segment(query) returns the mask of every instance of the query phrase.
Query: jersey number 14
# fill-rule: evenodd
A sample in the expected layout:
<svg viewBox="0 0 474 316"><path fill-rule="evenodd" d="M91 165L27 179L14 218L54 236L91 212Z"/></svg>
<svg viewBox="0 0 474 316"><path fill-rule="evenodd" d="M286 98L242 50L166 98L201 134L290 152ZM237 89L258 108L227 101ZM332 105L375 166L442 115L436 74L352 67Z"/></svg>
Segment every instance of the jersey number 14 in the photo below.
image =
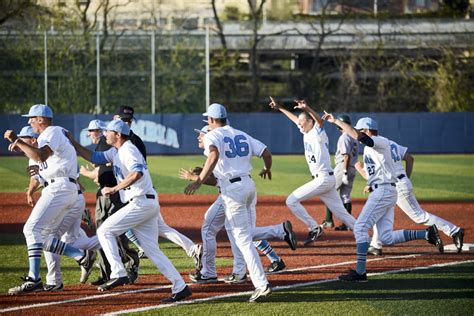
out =
<svg viewBox="0 0 474 316"><path fill-rule="evenodd" d="M226 150L225 153L226 157L231 158L235 158L236 156L243 157L248 155L249 153L249 145L246 141L246 137L243 135L236 135L233 139L229 137L224 137L224 142L228 144L229 146L229 150Z"/></svg>

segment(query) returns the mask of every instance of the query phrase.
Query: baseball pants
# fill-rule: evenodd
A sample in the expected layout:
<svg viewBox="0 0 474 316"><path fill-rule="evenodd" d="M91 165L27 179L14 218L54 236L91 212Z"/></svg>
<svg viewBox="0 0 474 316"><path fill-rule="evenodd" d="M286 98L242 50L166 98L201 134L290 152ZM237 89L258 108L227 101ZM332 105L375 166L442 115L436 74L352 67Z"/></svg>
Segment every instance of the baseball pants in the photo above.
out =
<svg viewBox="0 0 474 316"><path fill-rule="evenodd" d="M353 183L355 179L356 173L356 172L355 168L351 166L347 170L347 175L349 183L350 184L343 184L342 182L343 174L344 176L342 164L337 164L334 170L334 173L336 182L335 187L336 189L339 193L340 197L342 200L343 204L351 203L351 194L353 187Z"/></svg>
<svg viewBox="0 0 474 316"><path fill-rule="evenodd" d="M296 217L302 221L307 226L309 231L315 230L318 226L317 222L314 220L301 203L303 201L313 197L318 196L337 218L341 220L348 228L353 229L355 221L355 218L345 209L341 199L335 188L336 181L334 176L323 172L317 174L313 180L298 188L289 195L286 201L287 205Z"/></svg>
<svg viewBox="0 0 474 316"><path fill-rule="evenodd" d="M413 193L413 187L411 181L408 177L405 177L396 183L397 195L397 200L396 204L401 208L404 213L412 219L415 223L430 226L434 225L445 234L450 237L459 230L459 227L422 209ZM380 240L378 234L378 230L374 230L371 245L376 248L382 248L383 243Z"/></svg>
<svg viewBox="0 0 474 316"><path fill-rule="evenodd" d="M141 196L134 199L107 219L99 228L97 232L98 237L111 268L110 278L115 278L128 276L121 259L116 238L132 228L145 253L148 257L157 267L160 271L172 284L172 293L176 293L184 289L186 285L184 281L169 259L165 256L159 247L156 236L158 236L158 217L160 213L160 208L157 199L149 199L144 196Z"/></svg>
<svg viewBox="0 0 474 316"><path fill-rule="evenodd" d="M256 190L254 181L248 176L243 176L240 181L232 183L225 180L219 182L222 198L224 202L226 219L225 222L226 227L230 230L237 246L241 252L244 258L246 264L253 284L255 288L260 288L265 287L268 283L261 261L252 241L251 227L249 220L252 204L255 198Z"/></svg>

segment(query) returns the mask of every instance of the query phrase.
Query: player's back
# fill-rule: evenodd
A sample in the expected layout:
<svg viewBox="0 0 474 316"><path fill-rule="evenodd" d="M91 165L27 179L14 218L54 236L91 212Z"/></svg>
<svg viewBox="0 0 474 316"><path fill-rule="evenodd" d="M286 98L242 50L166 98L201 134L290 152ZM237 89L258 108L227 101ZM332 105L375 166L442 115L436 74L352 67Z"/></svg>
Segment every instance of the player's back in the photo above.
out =
<svg viewBox="0 0 474 316"><path fill-rule="evenodd" d="M205 135L204 139L205 149L207 153L210 145L215 146L219 152L219 159L215 169L215 173L218 178L227 179L231 179L239 176L250 175L252 168L251 162L252 156L260 156L266 147L264 144L242 131L233 128L229 125L213 129L212 131Z"/></svg>

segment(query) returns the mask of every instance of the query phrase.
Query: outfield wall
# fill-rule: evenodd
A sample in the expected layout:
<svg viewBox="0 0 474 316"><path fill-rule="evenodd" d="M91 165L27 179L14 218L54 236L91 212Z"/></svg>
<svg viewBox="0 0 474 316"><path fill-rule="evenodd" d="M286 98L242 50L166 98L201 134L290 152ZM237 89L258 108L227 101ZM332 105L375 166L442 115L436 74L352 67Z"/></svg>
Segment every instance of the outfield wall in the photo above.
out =
<svg viewBox="0 0 474 316"><path fill-rule="evenodd" d="M463 112L461 113L350 113L352 121L356 122L358 118L365 116L371 116L378 121L380 134L408 147L411 153L474 153L474 112ZM163 154L167 155L186 154L200 154L201 152L197 147L195 128L201 128L204 124L202 114L138 114L132 128L145 142L149 154ZM303 154L302 136L297 127L283 115L278 113L229 113L229 118L231 125L246 132L265 143L274 154ZM111 119L111 115L69 114L71 115L55 115L54 123L74 132L75 138L80 140L83 145L91 145L85 130L90 120L97 118L107 121ZM27 119L17 115L0 115L0 126L2 132L10 128L18 133L22 126L27 125ZM333 124L325 124L325 128L328 135L330 152L334 154L339 133ZM0 142L0 155L8 155L8 142L2 138Z"/></svg>

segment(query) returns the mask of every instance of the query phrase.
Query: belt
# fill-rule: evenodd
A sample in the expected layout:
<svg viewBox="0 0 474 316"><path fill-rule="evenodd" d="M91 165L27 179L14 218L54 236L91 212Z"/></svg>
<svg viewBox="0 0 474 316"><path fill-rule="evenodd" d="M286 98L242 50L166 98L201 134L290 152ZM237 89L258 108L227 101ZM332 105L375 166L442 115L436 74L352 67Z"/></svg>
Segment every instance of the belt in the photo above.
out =
<svg viewBox="0 0 474 316"><path fill-rule="evenodd" d="M241 181L243 179L240 177L237 177L227 180L231 183L233 183ZM251 178L251 177L249 174L248 176Z"/></svg>
<svg viewBox="0 0 474 316"><path fill-rule="evenodd" d="M402 179L406 177L404 174L401 174L397 176L397 179L401 180Z"/></svg>
<svg viewBox="0 0 474 316"><path fill-rule="evenodd" d="M335 174L333 173L335 172L328 172L328 173L330 176ZM316 177L318 177L318 174L314 175L311 177L314 179Z"/></svg>
<svg viewBox="0 0 474 316"><path fill-rule="evenodd" d="M56 181L55 179L51 179L49 182L45 181L44 186L45 187L47 187L50 183L54 183ZM77 183L75 179L71 178L68 178L69 182L71 182L75 184Z"/></svg>
<svg viewBox="0 0 474 316"><path fill-rule="evenodd" d="M151 194L147 194L144 196L148 199L155 199L155 195ZM132 201L136 198L138 198L136 197L134 198L132 198L128 201Z"/></svg>
<svg viewBox="0 0 474 316"><path fill-rule="evenodd" d="M382 184L375 184L372 186L371 187L371 188L376 189L380 186L383 185L390 185L394 187L397 185L394 183L384 183Z"/></svg>
<svg viewBox="0 0 474 316"><path fill-rule="evenodd" d="M80 190L78 190L78 194L82 194L84 193Z"/></svg>

